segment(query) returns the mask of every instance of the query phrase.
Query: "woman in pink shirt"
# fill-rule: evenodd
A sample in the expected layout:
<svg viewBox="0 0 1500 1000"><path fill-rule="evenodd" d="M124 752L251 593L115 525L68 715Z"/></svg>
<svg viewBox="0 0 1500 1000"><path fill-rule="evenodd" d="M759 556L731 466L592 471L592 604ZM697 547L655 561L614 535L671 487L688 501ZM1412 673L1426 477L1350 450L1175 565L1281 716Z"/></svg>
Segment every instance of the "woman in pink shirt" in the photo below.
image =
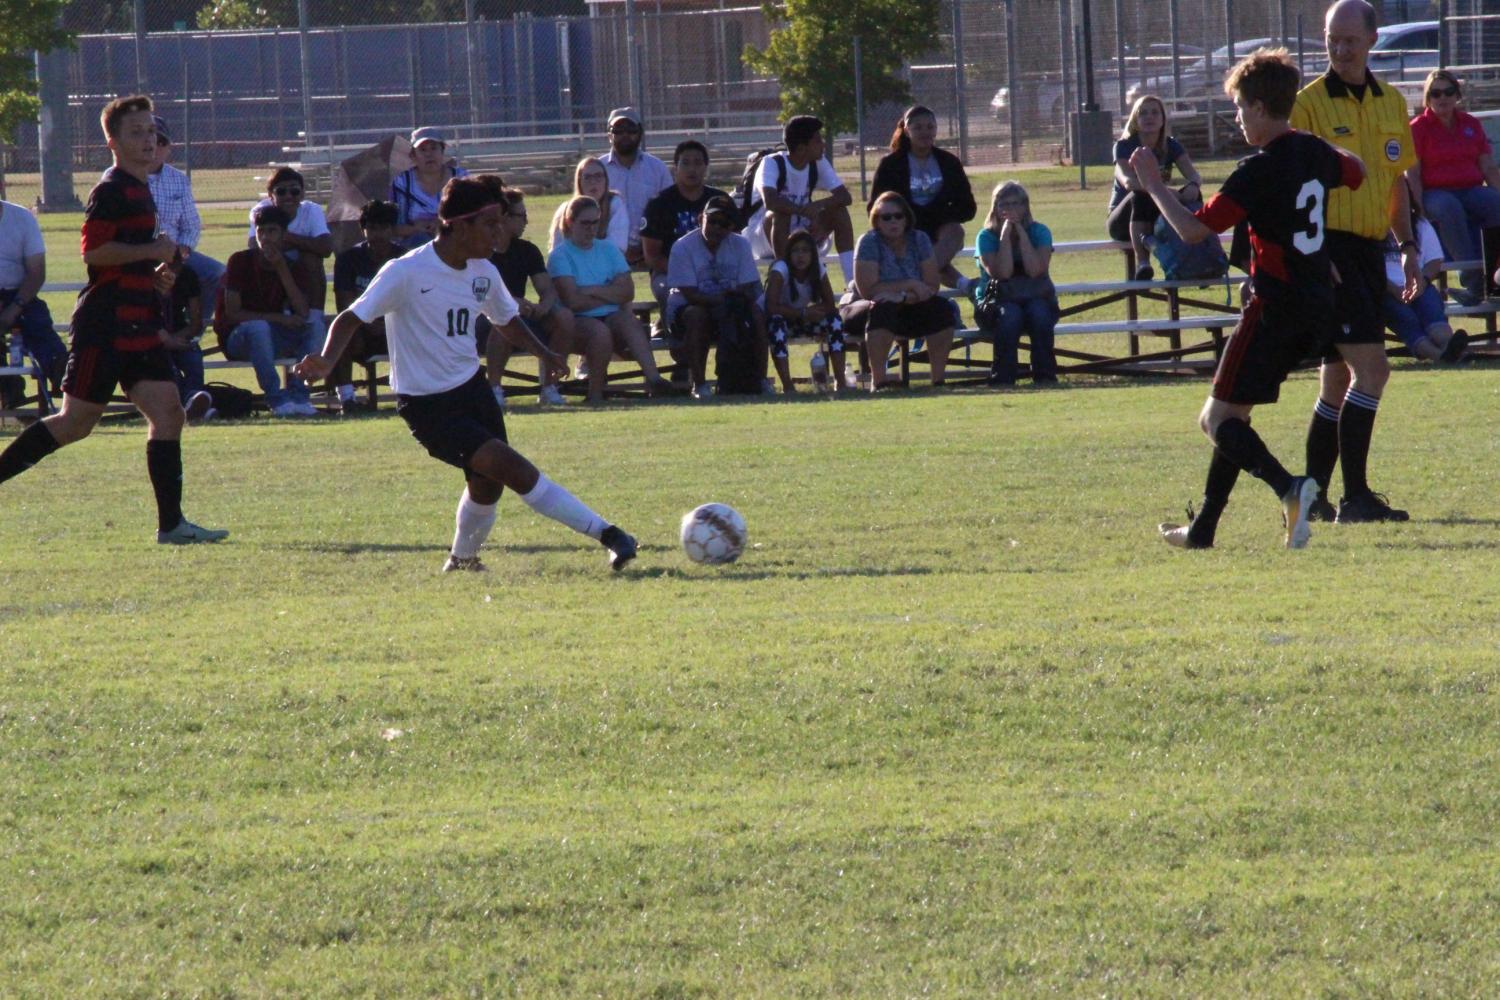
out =
<svg viewBox="0 0 1500 1000"><path fill-rule="evenodd" d="M1457 108L1462 93L1457 77L1445 69L1435 69L1428 76L1424 90L1425 110L1410 121L1418 162L1407 174L1427 216L1439 233L1449 260L1477 260L1481 253L1479 230L1500 225L1500 172L1480 121ZM1469 305L1483 296L1483 273L1479 268L1461 272L1462 291L1452 290L1453 299Z"/></svg>

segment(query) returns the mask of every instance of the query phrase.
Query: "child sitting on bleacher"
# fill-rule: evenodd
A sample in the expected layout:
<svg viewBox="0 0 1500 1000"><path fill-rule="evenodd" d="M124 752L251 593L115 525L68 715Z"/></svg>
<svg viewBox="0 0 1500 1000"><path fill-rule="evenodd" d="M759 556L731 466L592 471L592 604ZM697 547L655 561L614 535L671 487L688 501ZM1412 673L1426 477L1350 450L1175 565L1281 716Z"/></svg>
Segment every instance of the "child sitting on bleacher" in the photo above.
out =
<svg viewBox="0 0 1500 1000"><path fill-rule="evenodd" d="M1418 245L1422 277L1417 295L1408 303L1402 299L1405 280L1400 251L1389 239L1385 257L1387 291L1382 303L1386 326L1403 342L1414 357L1434 361L1455 362L1461 359L1470 341L1466 333L1453 331L1446 318L1444 298L1433 282L1443 268L1444 252L1436 230L1424 215L1420 198L1412 196L1410 200L1413 235Z"/></svg>
<svg viewBox="0 0 1500 1000"><path fill-rule="evenodd" d="M809 231L800 228L790 235L780 258L771 266L761 304L768 318L771 354L785 394L794 392L789 360L788 339L794 336L817 337L825 341L833 363L833 387L843 384L845 370L844 333L826 270L819 259L817 243Z"/></svg>

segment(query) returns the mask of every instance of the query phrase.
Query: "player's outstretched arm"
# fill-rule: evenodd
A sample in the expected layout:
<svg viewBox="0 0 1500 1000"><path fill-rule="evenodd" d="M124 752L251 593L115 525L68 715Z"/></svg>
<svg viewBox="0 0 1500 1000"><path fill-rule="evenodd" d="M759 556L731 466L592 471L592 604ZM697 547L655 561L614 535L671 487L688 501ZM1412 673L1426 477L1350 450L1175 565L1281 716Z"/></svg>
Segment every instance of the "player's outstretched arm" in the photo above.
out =
<svg viewBox="0 0 1500 1000"><path fill-rule="evenodd" d="M335 363L342 354L356 330L362 325L363 321L349 309L339 313L329 327L323 348L319 355L308 355L292 367L293 372L305 381L312 382L326 378Z"/></svg>
<svg viewBox="0 0 1500 1000"><path fill-rule="evenodd" d="M565 378L569 372L566 359L552 351L538 339L528 326L517 318L513 318L493 332L486 345L486 366L495 374L494 378L498 381L498 374L504 367L503 353L504 349L503 342L507 340L525 345L528 351L534 355L552 377Z"/></svg>
<svg viewBox="0 0 1500 1000"><path fill-rule="evenodd" d="M1183 206L1172 189L1162 180L1160 167L1155 157L1148 148L1141 146L1132 153L1129 162L1143 188L1152 198L1168 222L1186 243L1197 243L1214 236L1214 232Z"/></svg>

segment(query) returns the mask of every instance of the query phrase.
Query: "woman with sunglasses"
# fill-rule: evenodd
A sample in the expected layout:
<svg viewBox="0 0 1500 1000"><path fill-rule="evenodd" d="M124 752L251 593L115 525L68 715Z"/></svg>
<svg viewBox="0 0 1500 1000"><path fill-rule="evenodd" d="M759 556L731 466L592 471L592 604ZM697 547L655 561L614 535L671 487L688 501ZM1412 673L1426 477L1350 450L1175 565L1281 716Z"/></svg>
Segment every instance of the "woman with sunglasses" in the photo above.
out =
<svg viewBox="0 0 1500 1000"><path fill-rule="evenodd" d="M1440 237L1450 261L1480 259L1480 230L1500 225L1500 174L1482 125L1475 117L1457 108L1463 96L1457 76L1445 69L1434 69L1428 76L1424 90L1424 110L1410 122L1418 163L1406 173L1415 194ZM1462 289L1450 289L1450 295L1465 305L1477 302L1484 294L1483 269L1472 269L1461 272Z"/></svg>
<svg viewBox="0 0 1500 1000"><path fill-rule="evenodd" d="M946 150L936 146L937 122L934 112L925 106L915 105L907 110L897 124L890 143L890 154L881 159L874 176L871 200L888 191L893 191L907 199L916 216L916 227L925 233L933 243L935 257L943 284L966 294L972 280L959 274L951 262L966 244L964 224L976 216L976 203L962 161Z"/></svg>
<svg viewBox="0 0 1500 1000"><path fill-rule="evenodd" d="M1016 379L1018 344L1023 329L1031 335L1031 373L1035 384L1057 383L1054 334L1060 308L1049 272L1052 243L1050 229L1032 219L1028 193L1020 183L1012 180L1000 183L994 190L991 211L977 239L975 255L979 259L982 275L981 298L992 292L999 300L994 334L994 358L988 382L992 386L1013 386Z"/></svg>
<svg viewBox="0 0 1500 1000"><path fill-rule="evenodd" d="M630 308L634 298L634 282L622 251L614 243L596 237L603 216L596 201L584 195L564 203L562 214L563 241L550 252L547 269L563 305L574 313L576 334L585 342L597 336L608 336L616 355L633 357L642 368L648 396L663 395L670 391L670 384L658 371L646 332ZM604 366L591 363L587 374L590 400L602 398L607 373Z"/></svg>
<svg viewBox="0 0 1500 1000"><path fill-rule="evenodd" d="M863 337L872 373L872 392L900 384L900 380L886 378L886 362L893 341L926 338L933 386L944 384L946 363L956 323L956 312L951 303L939 297L940 277L930 237L915 226L915 217L904 197L892 191L876 197L869 213L871 228L857 243L855 262L855 288L858 299L840 310L847 337Z"/></svg>
<svg viewBox="0 0 1500 1000"><path fill-rule="evenodd" d="M605 164L598 158L590 156L581 160L575 169L573 192L574 198L585 197L592 199L598 207L600 214L597 237L612 244L625 255L629 247L630 231L630 217L623 196L609 188L609 178ZM567 241L562 224L569 202L564 201L555 212L552 221L549 253Z"/></svg>

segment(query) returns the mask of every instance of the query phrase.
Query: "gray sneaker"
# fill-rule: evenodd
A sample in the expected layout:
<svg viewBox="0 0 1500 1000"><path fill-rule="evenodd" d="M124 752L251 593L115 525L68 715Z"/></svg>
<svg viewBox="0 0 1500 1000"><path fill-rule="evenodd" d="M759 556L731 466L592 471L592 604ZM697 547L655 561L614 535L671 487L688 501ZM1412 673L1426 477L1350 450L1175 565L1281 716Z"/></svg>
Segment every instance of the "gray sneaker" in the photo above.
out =
<svg viewBox="0 0 1500 1000"><path fill-rule="evenodd" d="M565 405L565 401L557 385L553 384L549 384L541 387L538 393L538 400L540 404L551 406L561 406Z"/></svg>
<svg viewBox="0 0 1500 1000"><path fill-rule="evenodd" d="M229 533L227 530L204 528L184 519L171 531L158 531L156 537L157 544L184 545L203 543L215 543L228 537Z"/></svg>

